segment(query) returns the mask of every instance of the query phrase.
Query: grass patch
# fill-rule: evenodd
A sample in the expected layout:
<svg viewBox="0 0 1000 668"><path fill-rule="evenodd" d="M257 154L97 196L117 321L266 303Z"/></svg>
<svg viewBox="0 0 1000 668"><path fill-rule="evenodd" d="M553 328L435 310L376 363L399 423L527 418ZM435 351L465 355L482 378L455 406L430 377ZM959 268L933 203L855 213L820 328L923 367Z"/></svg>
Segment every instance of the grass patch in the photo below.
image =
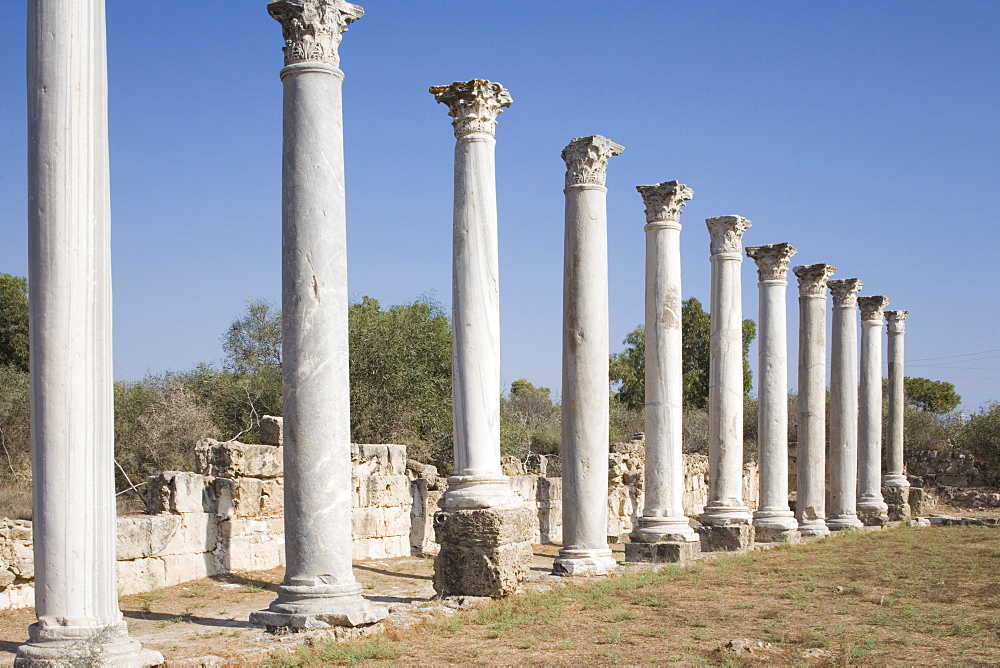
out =
<svg viewBox="0 0 1000 668"><path fill-rule="evenodd" d="M296 668L302 666L326 666L333 662L356 666L370 660L395 660L402 655L404 649L386 640L384 636L380 635L368 640L354 642L340 643L332 639L310 647L304 646L297 648L296 653L280 652L263 664L269 668Z"/></svg>

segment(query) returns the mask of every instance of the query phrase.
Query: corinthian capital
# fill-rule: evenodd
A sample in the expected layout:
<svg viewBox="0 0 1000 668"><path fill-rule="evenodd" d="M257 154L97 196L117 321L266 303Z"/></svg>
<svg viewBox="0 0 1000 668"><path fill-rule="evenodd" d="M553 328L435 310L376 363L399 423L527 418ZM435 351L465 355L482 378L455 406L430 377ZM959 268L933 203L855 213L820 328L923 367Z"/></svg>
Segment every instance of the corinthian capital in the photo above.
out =
<svg viewBox="0 0 1000 668"><path fill-rule="evenodd" d="M905 331L905 320L909 312L905 310L884 311L887 322L887 330L888 334L903 334Z"/></svg>
<svg viewBox="0 0 1000 668"><path fill-rule="evenodd" d="M606 169L610 157L619 155L624 151L624 147L600 135L581 138L574 138L563 150L561 155L567 166L565 183L567 187L580 184L589 184L604 186L606 182Z"/></svg>
<svg viewBox="0 0 1000 668"><path fill-rule="evenodd" d="M859 297L857 301L860 309L862 321L878 321L880 324L883 320L883 310L888 305L890 300L884 296L879 295L877 296L869 296Z"/></svg>
<svg viewBox="0 0 1000 668"><path fill-rule="evenodd" d="M710 218L706 220L711 239L710 249L712 255L723 253L732 253L741 254L741 241L743 233L752 225L751 221L740 216L734 215L729 215Z"/></svg>
<svg viewBox="0 0 1000 668"><path fill-rule="evenodd" d="M501 84L480 79L475 79L467 82L456 82L446 86L432 86L429 90L438 102L448 105L456 138L460 138L473 133L482 133L494 135L498 116L504 108L512 106L512 99L508 91Z"/></svg>
<svg viewBox="0 0 1000 668"><path fill-rule="evenodd" d="M693 190L687 186L679 183L676 180L652 185L637 186L636 189L640 194L646 207L645 211L647 223L651 224L659 222L679 222L682 207L686 205L686 201L693 198Z"/></svg>
<svg viewBox="0 0 1000 668"><path fill-rule="evenodd" d="M320 62L335 66L339 65L338 47L349 24L361 18L365 12L360 6L341 0L274 0L267 5L268 13L281 24L285 45L284 50L286 66L304 62Z"/></svg>
<svg viewBox="0 0 1000 668"><path fill-rule="evenodd" d="M787 243L746 247L746 255L755 261L758 268L759 281L787 281L788 267L791 257L798 251Z"/></svg>
<svg viewBox="0 0 1000 668"><path fill-rule="evenodd" d="M828 279L837 269L827 264L812 264L814 265L797 266L792 269L798 279L799 285L799 292L801 296L825 296Z"/></svg>
<svg viewBox="0 0 1000 668"><path fill-rule="evenodd" d="M859 279L855 278L850 278L846 279L834 279L827 282L833 298L833 305L843 307L855 307L857 304L857 296L863 286L863 282Z"/></svg>

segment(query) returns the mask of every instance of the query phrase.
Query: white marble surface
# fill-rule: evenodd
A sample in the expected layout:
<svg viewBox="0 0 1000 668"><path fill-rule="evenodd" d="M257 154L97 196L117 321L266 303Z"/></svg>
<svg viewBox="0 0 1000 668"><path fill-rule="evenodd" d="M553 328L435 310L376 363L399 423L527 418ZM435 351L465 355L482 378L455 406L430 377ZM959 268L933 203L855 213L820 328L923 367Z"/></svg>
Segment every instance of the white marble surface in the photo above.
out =
<svg viewBox="0 0 1000 668"><path fill-rule="evenodd" d="M827 526L833 531L863 526L856 514L857 476L858 400L858 342L857 338L858 318L857 295L863 284L858 278L829 280L828 284L833 298L831 357L829 457L828 466L829 485Z"/></svg>
<svg viewBox="0 0 1000 668"><path fill-rule="evenodd" d="M682 306L680 237L682 228L680 221L681 209L693 196L693 190L675 181L637 187L646 206L645 317L645 446L644 508L631 535L631 541L654 542L666 540L688 542L698 541L698 536L691 528L683 510L684 476L682 449L683 421L683 352L681 318Z"/></svg>
<svg viewBox="0 0 1000 668"><path fill-rule="evenodd" d="M793 268L799 282L799 330L797 428L797 490L796 513L800 534L808 536L829 535L826 519L826 333L827 281L836 269L823 263Z"/></svg>
<svg viewBox="0 0 1000 668"><path fill-rule="evenodd" d="M566 165L563 321L562 416L563 546L554 564L554 572L574 575L607 573L615 565L607 541L608 458L609 448L608 362L609 354L607 221L605 180L608 159L623 152L623 148L600 135L573 140L562 152Z"/></svg>
<svg viewBox="0 0 1000 668"><path fill-rule="evenodd" d="M755 260L758 268L759 309L758 378L758 459L760 467L759 504L753 515L753 525L758 528L791 531L799 527L789 505L788 484L788 426L787 311L786 300L788 263L797 250L786 243L746 248L747 256Z"/></svg>
<svg viewBox="0 0 1000 668"><path fill-rule="evenodd" d="M114 464L109 162L107 131L107 72L104 0L38 0L28 4L29 246L33 478L35 518L34 541L37 622L29 628L29 642L18 649L17 665L59 665L87 661L97 665L145 666L162 662L161 656L130 638L117 602Z"/></svg>
<svg viewBox="0 0 1000 668"><path fill-rule="evenodd" d="M883 310L890 300L883 296L868 296L858 298L861 315L861 332L859 404L858 479L857 510L866 514L861 520L870 524L875 516L884 515L888 508L882 497L881 486L882 438L882 334L884 323Z"/></svg>
<svg viewBox="0 0 1000 668"><path fill-rule="evenodd" d="M711 237L711 336L709 396L709 435L710 487L709 500L699 521L709 525L748 524L751 520L751 512L744 502L742 489L744 388L743 383L741 282L742 235L752 222L740 216L730 215L706 219L706 223Z"/></svg>
<svg viewBox="0 0 1000 668"><path fill-rule="evenodd" d="M905 403L904 382L904 350L905 320L909 312L904 309L884 312L887 321L888 345L888 400L889 404L888 417L888 440L885 451L885 472L882 482L885 486L910 487L904 469L904 407Z"/></svg>

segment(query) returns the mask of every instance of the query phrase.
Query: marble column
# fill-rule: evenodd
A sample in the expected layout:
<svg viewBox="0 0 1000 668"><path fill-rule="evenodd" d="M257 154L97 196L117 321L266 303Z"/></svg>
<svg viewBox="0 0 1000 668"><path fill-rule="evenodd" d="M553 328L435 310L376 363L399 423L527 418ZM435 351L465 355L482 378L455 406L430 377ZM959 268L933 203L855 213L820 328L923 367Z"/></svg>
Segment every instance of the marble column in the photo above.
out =
<svg viewBox="0 0 1000 668"><path fill-rule="evenodd" d="M748 247L745 253L757 263L759 282L758 407L759 503L753 515L756 542L793 542L799 539L798 524L789 506L788 489L788 396L786 291L789 260L798 251L786 243Z"/></svg>
<svg viewBox="0 0 1000 668"><path fill-rule="evenodd" d="M830 399L829 484L827 527L832 530L858 528L863 526L856 513L857 479L858 393L858 347L857 336L858 318L857 295L863 284L858 278L829 280L828 284L833 298Z"/></svg>
<svg viewBox="0 0 1000 668"><path fill-rule="evenodd" d="M859 401L858 480L857 510L859 519L867 526L883 526L887 520L887 506L882 497L881 488L882 412L882 329L884 324L883 311L890 301L885 296L867 296L857 298L861 314L861 335Z"/></svg>
<svg viewBox="0 0 1000 668"><path fill-rule="evenodd" d="M527 512L502 473L500 459L500 384L497 202L495 168L495 131L498 115L513 102L508 91L498 83L478 79L429 88L437 101L448 106L456 139L454 171L453 254L453 408L455 471L440 502L442 510L434 518L441 551L435 560L435 590L441 595L501 596L511 592L526 574L526 560L530 558L530 544L521 529L523 512ZM475 557L478 544L491 546L489 558ZM486 526L499 528L490 536L471 534ZM504 572L504 563L513 569ZM494 587L485 583L505 583Z"/></svg>
<svg viewBox="0 0 1000 668"><path fill-rule="evenodd" d="M339 67L338 47L346 27L364 14L360 7L340 0L277 0L266 5L271 16L281 24L284 41L283 95L282 252L282 311L284 443L285 575L277 597L267 609L250 614L250 622L270 630L369 625L383 618L387 611L366 601L352 573L352 520L347 306L346 225L341 88L344 76Z"/></svg>
<svg viewBox="0 0 1000 668"><path fill-rule="evenodd" d="M636 187L646 206L645 313L645 505L625 548L627 561L685 561L700 551L698 535L691 528L683 508L684 477L682 447L683 369L680 225L681 208L693 197L693 190L675 180L654 185Z"/></svg>
<svg viewBox="0 0 1000 668"><path fill-rule="evenodd" d="M107 69L104 0L37 0L28 3L27 66L28 129L28 195L31 375L31 423L34 520L35 622L29 627L29 641L18 648L15 666L144 666L162 663L162 657L132 639L118 606L115 513L109 162L107 126Z"/></svg>
<svg viewBox="0 0 1000 668"><path fill-rule="evenodd" d="M799 523L799 531L802 536L822 536L830 534L826 521L826 333L827 281L836 269L824 263L794 267L799 286L799 331L797 425L797 486L796 517Z"/></svg>
<svg viewBox="0 0 1000 668"><path fill-rule="evenodd" d="M563 324L562 412L563 510L563 546L554 562L554 573L572 575L596 575L608 573L616 564L607 541L607 511L609 440L609 377L608 262L606 196L606 170L609 159L623 152L623 147L600 135L574 139L563 149L562 156L566 164Z"/></svg>
<svg viewBox="0 0 1000 668"><path fill-rule="evenodd" d="M887 426L888 442L885 449L885 472L882 479L882 492L889 509L889 518L895 520L907 519L911 512L908 500L910 485L905 474L904 459L904 344L905 320L909 312L904 309L884 312L887 321L888 345L888 422Z"/></svg>
<svg viewBox="0 0 1000 668"><path fill-rule="evenodd" d="M742 485L744 388L742 342L741 268L742 256L741 238L751 222L743 217L732 215L706 219L711 239L711 313L709 401L709 500L700 519L703 551L743 549L753 542L750 510L744 502Z"/></svg>

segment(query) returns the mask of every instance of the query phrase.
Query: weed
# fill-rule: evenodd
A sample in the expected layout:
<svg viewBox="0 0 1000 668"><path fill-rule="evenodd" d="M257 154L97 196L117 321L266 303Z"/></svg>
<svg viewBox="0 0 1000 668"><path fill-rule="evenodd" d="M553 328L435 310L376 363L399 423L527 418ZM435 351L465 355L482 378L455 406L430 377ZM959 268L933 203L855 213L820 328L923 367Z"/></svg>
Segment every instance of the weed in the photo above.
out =
<svg viewBox="0 0 1000 668"><path fill-rule="evenodd" d="M622 639L622 631L617 629L605 630L599 644L619 644Z"/></svg>
<svg viewBox="0 0 1000 668"><path fill-rule="evenodd" d="M165 596L166 592L161 588L157 588L138 595L142 612L147 613L151 613L153 604Z"/></svg>
<svg viewBox="0 0 1000 668"><path fill-rule="evenodd" d="M629 610L621 608L612 611L606 618L607 621L613 623L623 621L635 619L635 613Z"/></svg>
<svg viewBox="0 0 1000 668"><path fill-rule="evenodd" d="M180 596L186 598L197 598L204 597L209 591L207 587L202 585L193 585L185 588L180 592Z"/></svg>
<svg viewBox="0 0 1000 668"><path fill-rule="evenodd" d="M609 648L603 651L602 654L610 663L616 664L621 662L624 658L624 653L622 650L614 648Z"/></svg>
<svg viewBox="0 0 1000 668"><path fill-rule="evenodd" d="M876 644L876 640L874 636L867 634L857 643L847 643L844 647L844 657L848 664L867 663L871 653Z"/></svg>

